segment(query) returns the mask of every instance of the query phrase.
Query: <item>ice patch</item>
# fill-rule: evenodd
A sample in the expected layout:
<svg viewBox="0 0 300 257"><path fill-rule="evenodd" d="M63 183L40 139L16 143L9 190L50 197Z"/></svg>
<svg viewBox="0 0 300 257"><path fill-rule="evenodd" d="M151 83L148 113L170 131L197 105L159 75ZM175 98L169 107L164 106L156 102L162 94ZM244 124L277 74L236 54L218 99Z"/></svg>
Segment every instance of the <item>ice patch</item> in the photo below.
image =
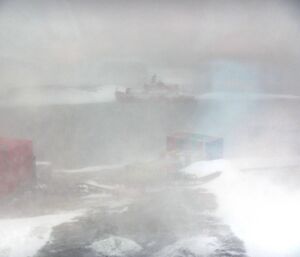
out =
<svg viewBox="0 0 300 257"><path fill-rule="evenodd" d="M138 253L142 250L142 247L131 239L120 237L114 236L112 236L106 239L97 241L93 243L90 247L95 251L104 255L105 256L126 256Z"/></svg>
<svg viewBox="0 0 300 257"><path fill-rule="evenodd" d="M26 218L8 219L0 219L0 239L1 237L0 246L0 257L19 257L24 256L29 257L33 256L49 241L53 227L63 223L69 222L76 218L84 213L84 211L75 211L61 214L41 216L35 217Z"/></svg>

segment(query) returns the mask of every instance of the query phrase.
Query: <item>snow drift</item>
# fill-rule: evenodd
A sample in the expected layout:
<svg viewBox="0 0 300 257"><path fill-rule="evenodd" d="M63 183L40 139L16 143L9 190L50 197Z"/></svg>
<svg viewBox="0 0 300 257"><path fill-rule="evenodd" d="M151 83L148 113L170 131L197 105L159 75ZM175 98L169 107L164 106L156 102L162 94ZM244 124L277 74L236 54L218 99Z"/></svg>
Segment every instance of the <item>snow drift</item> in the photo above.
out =
<svg viewBox="0 0 300 257"><path fill-rule="evenodd" d="M183 239L176 242L175 243L164 248L155 255L157 257L163 257L186 256L211 256L219 247L220 249L220 243L217 238L203 235L199 236Z"/></svg>
<svg viewBox="0 0 300 257"><path fill-rule="evenodd" d="M0 234L1 239L0 244L0 257L19 257L23 256L30 257L34 256L50 239L51 234L53 227L66 222L69 222L84 213L81 211L75 211L73 212L68 212L60 214L42 216L25 218L9 219L0 219L0 225L1 229Z"/></svg>
<svg viewBox="0 0 300 257"><path fill-rule="evenodd" d="M249 256L258 257L280 257L284 256L295 257L300 255L300 239L298 235L300 228L300 220L299 222L300 210L299 204L300 198L300 192L297 186L293 188L289 182L288 177L294 178L291 181L300 179L296 166L299 160L286 160L256 159L225 160L220 160L194 163L183 171L198 178L205 174L209 174L213 172L217 169L222 171L220 176L204 186L216 195L218 204L218 215L223 219L225 223L229 224L234 233L244 241ZM290 167L294 167L292 171Z"/></svg>
<svg viewBox="0 0 300 257"><path fill-rule="evenodd" d="M104 255L105 256L126 256L138 253L142 250L142 247L138 244L132 240L127 238L115 236L111 236L111 237L101 240L94 242L90 247L95 251Z"/></svg>

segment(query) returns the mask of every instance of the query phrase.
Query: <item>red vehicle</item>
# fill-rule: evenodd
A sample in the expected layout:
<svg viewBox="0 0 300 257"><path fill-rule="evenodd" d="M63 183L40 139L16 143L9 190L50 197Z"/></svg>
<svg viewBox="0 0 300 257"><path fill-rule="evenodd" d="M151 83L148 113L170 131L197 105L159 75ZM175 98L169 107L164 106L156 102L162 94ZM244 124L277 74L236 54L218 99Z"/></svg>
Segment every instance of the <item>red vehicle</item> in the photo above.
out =
<svg viewBox="0 0 300 257"><path fill-rule="evenodd" d="M32 141L28 140L11 139L5 138L0 138L0 196L13 192L20 188L24 185L34 182L35 178L35 157L33 153L33 148Z"/></svg>

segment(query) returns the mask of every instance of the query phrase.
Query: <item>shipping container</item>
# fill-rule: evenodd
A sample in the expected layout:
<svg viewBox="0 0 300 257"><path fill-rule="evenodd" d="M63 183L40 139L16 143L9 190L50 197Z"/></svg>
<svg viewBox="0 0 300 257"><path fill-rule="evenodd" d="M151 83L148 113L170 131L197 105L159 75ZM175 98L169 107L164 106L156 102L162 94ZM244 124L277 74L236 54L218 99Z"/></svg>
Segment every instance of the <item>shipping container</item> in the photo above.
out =
<svg viewBox="0 0 300 257"><path fill-rule="evenodd" d="M0 138L0 196L13 192L25 185L34 182L35 178L35 158L33 152L33 146L32 141L28 140L12 139L4 138Z"/></svg>

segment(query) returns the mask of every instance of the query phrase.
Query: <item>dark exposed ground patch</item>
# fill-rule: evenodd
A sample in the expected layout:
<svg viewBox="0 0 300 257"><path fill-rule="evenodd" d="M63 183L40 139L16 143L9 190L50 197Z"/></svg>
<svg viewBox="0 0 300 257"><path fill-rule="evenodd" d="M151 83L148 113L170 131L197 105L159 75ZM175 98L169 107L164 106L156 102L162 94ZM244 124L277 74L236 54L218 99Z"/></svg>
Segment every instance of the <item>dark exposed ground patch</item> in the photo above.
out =
<svg viewBox="0 0 300 257"><path fill-rule="evenodd" d="M143 251L138 254L139 257L146 256L153 256L160 250L166 246L186 237L190 237L202 234L217 237L221 243L221 247L212 257L230 256L239 257L246 257L243 243L239 240L231 233L230 229L209 213L215 209L215 200L213 195L204 192L200 193L195 190L184 190L176 188L164 190L157 193L145 193L139 200L129 207L128 212L111 214L102 209L95 209L75 222L63 224L55 228L52 234L52 240L38 253L36 257L71 257L78 256L91 257L102 256L92 251L89 247L93 242L100 239L104 239L112 235L130 238L135 241L143 247ZM194 256L186 250L180 251L182 257L189 256Z"/></svg>

